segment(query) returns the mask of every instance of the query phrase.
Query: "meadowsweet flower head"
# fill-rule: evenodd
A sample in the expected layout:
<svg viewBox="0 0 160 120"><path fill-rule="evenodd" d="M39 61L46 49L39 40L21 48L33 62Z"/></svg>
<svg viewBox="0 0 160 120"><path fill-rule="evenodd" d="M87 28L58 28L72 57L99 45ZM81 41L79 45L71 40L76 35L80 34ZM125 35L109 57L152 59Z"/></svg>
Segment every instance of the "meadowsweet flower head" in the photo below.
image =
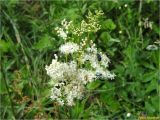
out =
<svg viewBox="0 0 160 120"><path fill-rule="evenodd" d="M67 57L71 57L70 59L66 59L66 61L61 62L61 57L56 56L55 54L55 59L53 59L51 64L50 65L45 67L46 70L48 75L50 76L51 80L50 84L52 88L50 92L50 98L55 101L61 106L66 105L71 106L75 105L75 99L82 99L85 91L86 90L85 86L89 83L94 81L97 79L114 79L115 75L115 74L112 73L107 69L109 65L108 65L110 61L106 54L99 52L96 46L93 42L85 33L96 32L100 29L99 21L99 17L103 14L102 11L95 11L95 15L90 12L89 12L87 16L86 15L87 20L82 20L79 26L74 26L74 24L65 20L61 21L61 27L57 27L56 29L57 35L63 39L66 43L61 45L59 48L60 53L63 53ZM76 41L78 39L77 38L82 41L78 41L79 44L69 41L70 40ZM71 38L70 35L74 35Z"/></svg>
<svg viewBox="0 0 160 120"><path fill-rule="evenodd" d="M59 49L61 53L66 54L77 52L79 49L79 45L78 45L75 43L71 42L67 42L66 44L61 45Z"/></svg>
<svg viewBox="0 0 160 120"><path fill-rule="evenodd" d="M71 61L70 63L66 63L58 62L57 60L53 59L51 64L48 66L46 66L47 73L51 78L53 82L54 80L54 86L51 90L51 97L52 99L57 101L60 105L63 105L64 103L71 106L74 105L74 99L80 99L83 97L84 85L88 83L93 81L95 77L94 72L83 69L77 69L77 65L75 61Z"/></svg>

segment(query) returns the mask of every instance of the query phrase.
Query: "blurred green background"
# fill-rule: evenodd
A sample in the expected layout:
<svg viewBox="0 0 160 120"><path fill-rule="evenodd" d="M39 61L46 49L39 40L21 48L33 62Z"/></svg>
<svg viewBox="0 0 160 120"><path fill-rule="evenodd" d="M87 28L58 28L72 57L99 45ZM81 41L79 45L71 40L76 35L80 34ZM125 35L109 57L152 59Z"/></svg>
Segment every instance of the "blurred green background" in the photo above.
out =
<svg viewBox="0 0 160 120"><path fill-rule="evenodd" d="M0 52L1 58L0 62L1 66L0 77L1 112L0 113L1 119L100 119L98 120L107 119L136 119L145 116L155 117L159 115L160 104L159 99L160 95L159 91L160 87L160 69L159 58L160 54L159 49L160 44L159 37L160 33L159 22L159 1L151 0L141 0L139 1L129 0L51 0L1 0L1 14L0 18L1 22L0 43ZM50 63L55 53L58 53L58 48L62 42L62 39L58 38L54 32L54 28L59 25L60 21L64 19L76 21L77 23L84 19L88 11L94 11L100 9L104 11L104 17L100 23L102 26L102 30L98 31L94 37L93 35L93 40L97 45L97 47L107 54L111 60L111 63L109 69L116 74L116 78L113 80L104 81L98 80L92 83L87 86L88 91L83 100L77 101L75 106L71 107L66 106L60 107L48 99L48 93L49 89L47 85L49 78L46 74L45 65Z"/></svg>

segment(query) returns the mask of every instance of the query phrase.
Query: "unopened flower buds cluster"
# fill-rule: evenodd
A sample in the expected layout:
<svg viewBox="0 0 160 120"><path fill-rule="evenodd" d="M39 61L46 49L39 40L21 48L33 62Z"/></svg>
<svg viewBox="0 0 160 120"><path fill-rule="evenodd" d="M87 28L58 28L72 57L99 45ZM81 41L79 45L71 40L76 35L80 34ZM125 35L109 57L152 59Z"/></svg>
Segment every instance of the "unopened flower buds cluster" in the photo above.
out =
<svg viewBox="0 0 160 120"><path fill-rule="evenodd" d="M114 79L115 75L108 70L108 65L110 62L109 58L103 53L98 51L95 44L93 42L89 37L89 34L97 32L100 28L99 19L103 13L102 11L95 11L95 15L90 12L86 17L86 20L82 20L79 26L75 26L73 22L71 21L69 22L64 19L61 23L61 27L56 27L55 31L56 31L58 36L64 40L64 44L63 44L59 47L60 55L62 57L57 57L59 56L55 54L55 58L53 59L51 64L45 68L47 72L51 79L52 87L50 95L50 98L56 102L60 105L65 105L72 106L76 103L74 101L77 99L82 99L85 91L86 90L85 86L89 83L101 78L104 79Z"/></svg>

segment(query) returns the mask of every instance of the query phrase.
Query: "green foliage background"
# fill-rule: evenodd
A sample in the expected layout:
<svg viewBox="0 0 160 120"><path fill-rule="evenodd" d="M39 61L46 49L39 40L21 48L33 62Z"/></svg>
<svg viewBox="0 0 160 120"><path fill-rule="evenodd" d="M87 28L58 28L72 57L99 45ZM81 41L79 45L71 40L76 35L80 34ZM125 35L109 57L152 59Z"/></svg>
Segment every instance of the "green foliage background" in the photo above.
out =
<svg viewBox="0 0 160 120"><path fill-rule="evenodd" d="M1 28L0 39L1 70L0 75L1 115L1 119L32 119L36 118L43 119L111 119L136 119L140 116L158 116L160 104L159 99L160 96L159 91L160 78L159 80L160 69L159 50L151 51L146 50L146 47L159 39L160 32L159 23L159 2L152 0L143 0L139 1L127 0L76 0L55 0L37 1L28 0L24 1L18 0L6 0L0 1L1 5ZM82 101L77 101L75 106L71 107L66 106L60 107L48 99L48 91L49 89L47 85L49 78L46 74L45 65L50 63L54 53L58 53L58 46L62 43L62 39L58 38L54 32L54 28L59 25L60 21L65 18L68 20L79 22L83 19L89 10L93 12L98 9L102 9L104 12L104 19L100 22L102 26L102 30L92 37L98 48L107 53L107 54L111 60L110 69L112 71L116 74L116 78L114 80L104 81L98 80L92 83L87 86L88 91ZM142 18L149 18L150 21L153 21L153 29L147 29L138 25L139 21L144 19ZM131 117L127 117L127 113L131 113ZM128 6L124 7L126 3Z"/></svg>

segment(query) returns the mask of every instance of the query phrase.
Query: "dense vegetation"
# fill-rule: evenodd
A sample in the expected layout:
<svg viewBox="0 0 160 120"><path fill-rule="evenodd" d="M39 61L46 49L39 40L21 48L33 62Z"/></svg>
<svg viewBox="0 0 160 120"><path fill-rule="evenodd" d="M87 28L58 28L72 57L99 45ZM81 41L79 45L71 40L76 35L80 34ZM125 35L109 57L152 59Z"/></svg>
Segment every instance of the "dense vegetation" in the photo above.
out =
<svg viewBox="0 0 160 120"><path fill-rule="evenodd" d="M139 117L147 116L154 117L158 116L160 104L159 99L160 94L159 89L160 80L159 79L160 64L159 55L160 55L159 48L160 43L159 38L160 33L159 22L159 2L152 0L145 0L137 1L129 0L123 1L113 0L107 1L109 0L80 0L76 1L72 0L56 0L36 1L28 0L24 1L18 0L5 0L1 2L1 24L0 43L1 67L0 77L1 111L1 119L83 119L114 119L118 118L125 119L136 119ZM75 106L59 106L54 102L50 100L48 95L49 89L48 84L49 78L45 70L45 65L50 64L55 53L59 55L58 48L62 43L64 41L58 37L54 31L55 27L58 26L63 19L72 20L78 23L83 19L89 11L95 12L93 11L101 9L104 13L103 17L100 22L102 29L91 36L99 49L107 54L111 60L109 69L116 74L115 80L98 80L86 86L88 90L83 100L77 100Z"/></svg>

